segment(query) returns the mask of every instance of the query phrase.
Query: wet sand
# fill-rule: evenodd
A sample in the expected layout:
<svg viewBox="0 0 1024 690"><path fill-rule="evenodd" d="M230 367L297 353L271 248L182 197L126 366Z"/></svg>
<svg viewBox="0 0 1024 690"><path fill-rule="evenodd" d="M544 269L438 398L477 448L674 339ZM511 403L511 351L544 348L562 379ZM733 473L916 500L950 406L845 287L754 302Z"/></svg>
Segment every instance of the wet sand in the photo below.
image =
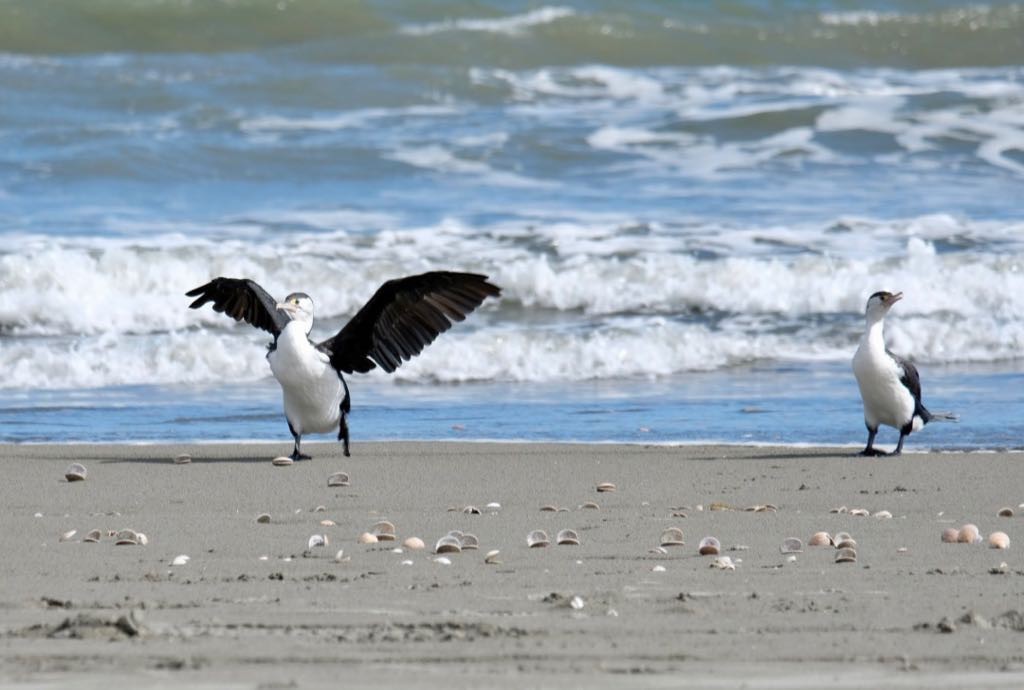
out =
<svg viewBox="0 0 1024 690"><path fill-rule="evenodd" d="M0 446L0 685L43 687L335 687L340 683L389 687L837 687L1024 687L1024 532L1020 517L997 518L999 508L1024 503L1024 454L909 453L900 458L860 459L849 449L442 443L355 443L352 458L342 458L338 444L307 444L316 459L284 468L270 465L283 445L83 446ZM360 545L357 536L385 517L396 525L399 539L419 535L429 546L451 529L477 534L481 549L453 555L445 566L428 551L393 553L394 544ZM857 563L836 565L834 548L806 548L791 562L779 549L786 536L806 540L817 530L850 532L857 541ZM940 543L942 529L968 522L1010 534L1010 550ZM582 545L528 549L525 536L535 528L554 534L564 527L578 530ZM738 568L728 572L709 567L713 557L697 555L697 544L705 534L717 537ZM89 529L144 531L146 546L116 546L111 538L82 543ZM669 525L682 528L687 545L651 554ZM86 464L88 480L68 484L63 471L72 460ZM893 513L890 519L829 512L840 506ZM326 479L335 470L350 473L351 487L328 488ZM308 538L326 533L329 546L307 550ZM484 555L499 548L501 564L484 564ZM192 464L174 465L171 457L190 452ZM598 482L615 482L614 493L596 493ZM744 507L775 505L778 511L752 512ZM181 554L191 557L186 566L169 565ZM262 512L271 514L270 524L256 524ZM566 510L541 512L546 503ZM461 512L472 504L484 514ZM350 559L335 562L338 548Z"/></svg>

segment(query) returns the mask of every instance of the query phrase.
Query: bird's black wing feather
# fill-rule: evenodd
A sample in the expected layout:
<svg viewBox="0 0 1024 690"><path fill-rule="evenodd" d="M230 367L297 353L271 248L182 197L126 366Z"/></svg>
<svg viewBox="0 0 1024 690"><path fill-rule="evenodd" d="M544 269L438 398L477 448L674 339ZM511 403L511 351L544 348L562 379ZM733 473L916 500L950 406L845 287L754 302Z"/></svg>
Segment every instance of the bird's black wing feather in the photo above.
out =
<svg viewBox="0 0 1024 690"><path fill-rule="evenodd" d="M215 311L224 313L238 321L244 321L277 337L290 320L288 314L276 308L276 300L253 280L219 277L186 293L190 297L198 297L188 306L196 310L211 301Z"/></svg>
<svg viewBox="0 0 1024 690"><path fill-rule="evenodd" d="M418 354L441 333L449 329L454 321L461 321L488 297L500 295L500 288L488 282L485 275L451 272L431 272L385 282L373 296L335 336L316 346L328 354L333 367L342 373L368 372L377 365L389 373Z"/></svg>
<svg viewBox="0 0 1024 690"><path fill-rule="evenodd" d="M887 354L892 357L901 372L900 382L906 387L918 404L921 402L921 387L919 373L913 363L886 349Z"/></svg>

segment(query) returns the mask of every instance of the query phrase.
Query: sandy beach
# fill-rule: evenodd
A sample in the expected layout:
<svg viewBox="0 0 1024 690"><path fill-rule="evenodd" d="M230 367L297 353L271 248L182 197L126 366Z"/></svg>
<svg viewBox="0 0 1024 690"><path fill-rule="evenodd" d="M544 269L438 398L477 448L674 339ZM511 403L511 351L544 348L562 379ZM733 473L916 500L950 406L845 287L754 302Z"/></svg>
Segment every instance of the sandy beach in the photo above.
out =
<svg viewBox="0 0 1024 690"><path fill-rule="evenodd" d="M1020 554L1024 469L1021 454L909 453L900 458L860 459L849 449L456 443L355 443L352 458L342 458L338 444L308 444L314 460L279 468L269 462L285 445L0 446L0 574L0 685L24 687L335 687L341 683L387 687L837 687L1024 687L1024 566ZM850 532L856 543L856 563L836 563L834 547L805 547L800 554L781 554L784 538L808 538L816 531ZM975 522L983 535L1002 529L1014 540L1008 550L940 542L942 529ZM431 547L451 529L475 534L480 545L437 563ZM528 548L527 533L542 528L552 537L566 527L577 531L581 544ZM713 569L714 556L697 555L702 536L717 536L736 570ZM395 524L398 541L361 545L357 537L383 518ZM686 544L655 553L663 529L681 527ZM143 531L147 545L115 545L110 530ZM70 462L84 463L87 480L67 483L63 475ZM422 537L427 550L392 552L409 536ZM327 487L327 477L338 470L350 474L350 487ZM860 517L849 510L890 511L893 517ZM307 548L313 534L327 535L328 546ZM98 544L81 540L93 528L104 532ZM171 462L179 452L193 456L190 465ZM600 482L614 482L615 492L597 493ZM490 550L500 550L499 563L484 563ZM996 517L1005 505L1019 516Z"/></svg>

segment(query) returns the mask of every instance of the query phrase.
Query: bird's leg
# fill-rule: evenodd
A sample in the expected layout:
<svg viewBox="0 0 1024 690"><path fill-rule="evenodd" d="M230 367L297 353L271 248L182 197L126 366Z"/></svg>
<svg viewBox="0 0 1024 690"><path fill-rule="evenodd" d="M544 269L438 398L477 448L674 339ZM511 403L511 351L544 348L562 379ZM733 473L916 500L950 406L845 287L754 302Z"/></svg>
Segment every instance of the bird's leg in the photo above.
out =
<svg viewBox="0 0 1024 690"><path fill-rule="evenodd" d="M345 457L350 457L349 440L349 431L347 423L347 416L351 408L349 392L343 378L341 379L345 390L345 395L340 405L340 421L338 439L343 441L343 452Z"/></svg>
<svg viewBox="0 0 1024 690"><path fill-rule="evenodd" d="M301 438L301 434L297 434L289 419L288 424L289 429L293 436L294 440L294 445L293 452L290 457L294 461L306 460L311 459L312 456L301 454L300 450Z"/></svg>
<svg viewBox="0 0 1024 690"><path fill-rule="evenodd" d="M892 453L892 455L901 455L905 438L909 435L912 429L912 422L900 430L900 434L898 442L896 449Z"/></svg>
<svg viewBox="0 0 1024 690"><path fill-rule="evenodd" d="M873 457L883 455L885 455L885 452L874 448L873 444L878 430L878 427L872 428L867 425L868 433L868 437L866 447L858 455Z"/></svg>

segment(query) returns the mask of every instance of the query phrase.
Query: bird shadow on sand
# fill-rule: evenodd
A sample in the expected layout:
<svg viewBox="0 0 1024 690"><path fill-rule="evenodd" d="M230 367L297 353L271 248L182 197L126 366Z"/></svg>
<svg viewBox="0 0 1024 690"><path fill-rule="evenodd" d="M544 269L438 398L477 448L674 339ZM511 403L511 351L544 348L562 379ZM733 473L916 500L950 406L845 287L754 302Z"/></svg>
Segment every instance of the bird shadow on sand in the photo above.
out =
<svg viewBox="0 0 1024 690"><path fill-rule="evenodd" d="M752 454L748 456L743 456L739 459L762 460L804 460L812 458L817 459L855 459L870 460L874 458L859 456L859 451L840 449L825 451L810 449L805 452L795 449L794 450L782 453L778 452L767 454Z"/></svg>
<svg viewBox="0 0 1024 690"><path fill-rule="evenodd" d="M230 463L248 464L263 463L270 464L271 459L278 456L271 454L256 456L224 456L202 457L192 456L191 462L186 464L207 464ZM153 457L128 457L114 458L97 456L94 460L102 464L137 464L170 465L176 464L171 458ZM310 464L309 459L294 463L298 465Z"/></svg>

